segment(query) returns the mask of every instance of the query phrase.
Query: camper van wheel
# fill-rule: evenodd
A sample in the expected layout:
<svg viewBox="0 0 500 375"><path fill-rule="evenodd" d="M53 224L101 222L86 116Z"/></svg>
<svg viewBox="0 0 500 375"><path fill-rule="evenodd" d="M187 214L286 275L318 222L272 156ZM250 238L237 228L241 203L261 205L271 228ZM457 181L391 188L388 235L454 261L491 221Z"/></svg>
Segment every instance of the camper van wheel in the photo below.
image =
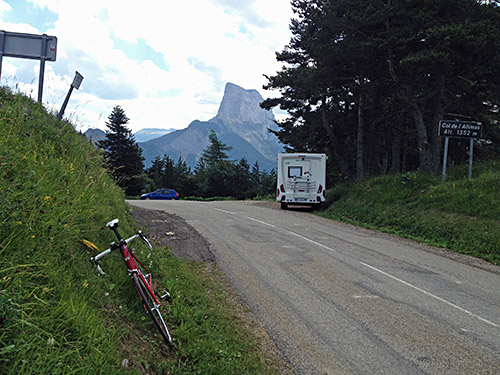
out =
<svg viewBox="0 0 500 375"><path fill-rule="evenodd" d="M283 202L281 202L281 209L282 209L286 210L288 207L287 203Z"/></svg>

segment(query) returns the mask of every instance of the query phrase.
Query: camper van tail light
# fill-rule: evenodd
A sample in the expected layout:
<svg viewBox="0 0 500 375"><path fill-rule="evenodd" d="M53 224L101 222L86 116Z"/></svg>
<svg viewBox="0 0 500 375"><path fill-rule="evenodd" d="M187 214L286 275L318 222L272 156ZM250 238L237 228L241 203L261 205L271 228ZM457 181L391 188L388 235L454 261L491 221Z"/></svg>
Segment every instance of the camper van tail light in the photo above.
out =
<svg viewBox="0 0 500 375"><path fill-rule="evenodd" d="M284 193L285 193L285 189L283 184L281 184L280 187L281 192Z"/></svg>
<svg viewBox="0 0 500 375"><path fill-rule="evenodd" d="M318 190L318 194L322 193L323 191L323 187L324 186L320 185Z"/></svg>

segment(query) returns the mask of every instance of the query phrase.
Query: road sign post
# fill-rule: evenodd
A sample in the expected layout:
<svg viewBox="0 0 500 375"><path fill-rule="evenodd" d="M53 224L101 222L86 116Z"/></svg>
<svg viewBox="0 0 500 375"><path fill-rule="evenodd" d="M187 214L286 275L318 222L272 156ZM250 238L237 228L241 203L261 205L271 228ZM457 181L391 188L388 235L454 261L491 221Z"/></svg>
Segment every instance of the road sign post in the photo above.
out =
<svg viewBox="0 0 500 375"><path fill-rule="evenodd" d="M78 90L83 80L83 76L77 71L76 70L75 75L75 76L64 102L58 114L58 119L62 119L65 110L68 103L73 90L75 88Z"/></svg>
<svg viewBox="0 0 500 375"><path fill-rule="evenodd" d="M460 138L470 138L469 157L469 179L473 178L472 177L473 143L475 139L481 137L482 125L480 122L464 121L452 121L440 120L438 130L438 136L445 136L445 145L443 163L442 182L445 182L449 142L449 137Z"/></svg>
<svg viewBox="0 0 500 375"><path fill-rule="evenodd" d="M470 139L469 156L469 179L472 179L472 171L473 153L474 139L472 138Z"/></svg>
<svg viewBox="0 0 500 375"><path fill-rule="evenodd" d="M447 166L448 151L449 141L449 137L445 137L444 155L443 159L442 178L442 182L445 182Z"/></svg>
<svg viewBox="0 0 500 375"><path fill-rule="evenodd" d="M57 38L54 36L20 33L1 30L0 33L0 79L1 77L1 68L3 57L10 57L30 59L40 60L39 86L38 93L38 102L42 101L44 75L45 67L45 61L56 61L57 43Z"/></svg>

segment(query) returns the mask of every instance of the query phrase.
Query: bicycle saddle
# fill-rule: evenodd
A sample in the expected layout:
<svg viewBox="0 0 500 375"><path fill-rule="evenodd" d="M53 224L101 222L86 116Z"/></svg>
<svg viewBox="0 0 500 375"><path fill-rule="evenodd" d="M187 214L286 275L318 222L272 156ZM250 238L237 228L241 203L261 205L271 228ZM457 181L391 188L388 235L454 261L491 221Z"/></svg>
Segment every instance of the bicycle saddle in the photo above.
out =
<svg viewBox="0 0 500 375"><path fill-rule="evenodd" d="M115 219L111 221L106 224L107 227L112 228L116 226L118 226L119 220L120 219Z"/></svg>

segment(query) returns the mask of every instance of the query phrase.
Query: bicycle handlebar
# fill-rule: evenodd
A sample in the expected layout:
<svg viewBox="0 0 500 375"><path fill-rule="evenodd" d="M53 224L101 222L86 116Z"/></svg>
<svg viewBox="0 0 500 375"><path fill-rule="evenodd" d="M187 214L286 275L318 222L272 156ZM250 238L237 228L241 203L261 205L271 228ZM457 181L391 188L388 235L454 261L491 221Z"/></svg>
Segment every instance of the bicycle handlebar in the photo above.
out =
<svg viewBox="0 0 500 375"><path fill-rule="evenodd" d="M148 239L147 238L142 232L143 231L139 231L138 234L143 241L146 245L151 252L152 250L152 246Z"/></svg>
<svg viewBox="0 0 500 375"><path fill-rule="evenodd" d="M98 271L100 275L104 276L105 272L102 269L98 263L98 260L105 256L109 254L113 251L118 249L122 246L114 242L110 243L110 248L100 253L94 257L91 257L91 261L95 264ZM152 251L152 246L148 239L142 231L138 231L138 233L131 237L125 240L126 245L127 244L135 240L136 238L140 237L146 245L149 250ZM118 224L118 219L115 219L105 225L114 231Z"/></svg>

